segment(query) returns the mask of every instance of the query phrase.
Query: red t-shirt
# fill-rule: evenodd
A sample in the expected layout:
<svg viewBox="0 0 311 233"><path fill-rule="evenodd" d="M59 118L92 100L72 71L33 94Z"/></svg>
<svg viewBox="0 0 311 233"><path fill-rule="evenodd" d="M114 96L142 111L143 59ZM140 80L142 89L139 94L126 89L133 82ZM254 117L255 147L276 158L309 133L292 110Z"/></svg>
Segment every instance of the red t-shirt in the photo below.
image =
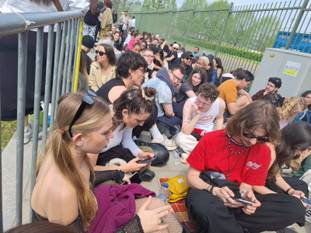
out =
<svg viewBox="0 0 311 233"><path fill-rule="evenodd" d="M187 160L191 167L199 171L214 171L223 173L229 181L241 183L243 182L248 184L261 186L265 184L271 159L271 152L267 145L263 144L257 144L248 148L239 146L231 142L224 130L217 130L206 134L199 142L190 155ZM236 153L237 150L240 153Z"/></svg>

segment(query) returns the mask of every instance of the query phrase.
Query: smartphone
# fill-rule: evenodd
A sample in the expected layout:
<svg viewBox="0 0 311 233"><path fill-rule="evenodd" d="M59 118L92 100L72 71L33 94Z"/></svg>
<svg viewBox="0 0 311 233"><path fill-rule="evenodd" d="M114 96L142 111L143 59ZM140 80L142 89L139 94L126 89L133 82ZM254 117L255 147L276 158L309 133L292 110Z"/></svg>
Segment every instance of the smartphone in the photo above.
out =
<svg viewBox="0 0 311 233"><path fill-rule="evenodd" d="M239 202L244 205L250 205L255 204L251 201L249 201L242 198L235 198L233 199Z"/></svg>
<svg viewBox="0 0 311 233"><path fill-rule="evenodd" d="M156 157L155 155L154 157L141 160L138 160L137 163L140 164L148 164L152 163L153 159L154 161Z"/></svg>
<svg viewBox="0 0 311 233"><path fill-rule="evenodd" d="M309 206L311 206L311 199L309 199L304 197L300 200L302 200L302 202Z"/></svg>

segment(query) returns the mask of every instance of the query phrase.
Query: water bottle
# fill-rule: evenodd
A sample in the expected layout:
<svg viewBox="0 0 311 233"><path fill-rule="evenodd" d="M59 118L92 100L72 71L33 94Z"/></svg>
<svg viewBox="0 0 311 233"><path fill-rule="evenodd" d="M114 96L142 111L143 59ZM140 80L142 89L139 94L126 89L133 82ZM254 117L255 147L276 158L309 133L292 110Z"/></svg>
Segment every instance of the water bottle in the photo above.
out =
<svg viewBox="0 0 311 233"><path fill-rule="evenodd" d="M167 203L170 193L168 187L169 187L168 182L167 184L166 182L162 184L160 188L158 198L164 202L165 203Z"/></svg>

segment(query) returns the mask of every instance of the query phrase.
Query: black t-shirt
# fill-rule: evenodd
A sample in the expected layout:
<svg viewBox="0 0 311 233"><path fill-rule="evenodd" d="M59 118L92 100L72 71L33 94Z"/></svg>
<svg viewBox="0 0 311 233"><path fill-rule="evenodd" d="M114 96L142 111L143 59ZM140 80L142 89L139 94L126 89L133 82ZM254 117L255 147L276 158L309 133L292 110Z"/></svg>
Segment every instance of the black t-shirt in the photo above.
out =
<svg viewBox="0 0 311 233"><path fill-rule="evenodd" d="M122 79L118 78L113 78L104 84L96 93L98 96L102 97L105 102L109 104L113 104L112 103L109 99L108 95L111 89L116 86L125 86L125 85Z"/></svg>
<svg viewBox="0 0 311 233"><path fill-rule="evenodd" d="M187 91L192 90L193 90L192 86L187 82L186 82L182 84L176 96L176 102L178 103L186 100L188 97L186 93Z"/></svg>
<svg viewBox="0 0 311 233"><path fill-rule="evenodd" d="M180 63L180 59L179 61L177 53L178 52L175 51L171 52L171 53L169 57L174 56L174 59L169 62L169 66L170 68L174 66L179 64Z"/></svg>

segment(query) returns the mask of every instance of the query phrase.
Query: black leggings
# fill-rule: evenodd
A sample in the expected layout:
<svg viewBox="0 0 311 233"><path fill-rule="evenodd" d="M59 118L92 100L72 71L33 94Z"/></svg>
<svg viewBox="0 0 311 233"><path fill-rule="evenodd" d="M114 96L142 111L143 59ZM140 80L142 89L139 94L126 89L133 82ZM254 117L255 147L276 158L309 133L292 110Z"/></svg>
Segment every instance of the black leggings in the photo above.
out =
<svg viewBox="0 0 311 233"><path fill-rule="evenodd" d="M266 195L256 194L257 199L261 202L261 207L257 208L256 212L251 215L247 215L239 208L229 208L223 205L222 200L206 191L195 189L190 189L187 198L186 203L190 216L197 222L200 233L241 233L245 232L258 233L264 231L275 231L297 222L300 225L304 225L305 219L305 209L300 200L283 192L279 192L278 194L268 194ZM303 191L307 190L307 185L303 181L297 180L290 180L289 182L293 188L299 189L300 186L302 192Z"/></svg>
<svg viewBox="0 0 311 233"><path fill-rule="evenodd" d="M119 145L112 148L107 151L100 153L97 160L97 165L101 165L102 166L106 165L109 161L115 158L119 158L124 160L127 162L128 162L133 159L136 158L129 150L123 147L121 146L123 145ZM132 183L141 183L141 179L140 179L138 174L135 174L135 175L130 178L132 179L130 179Z"/></svg>

